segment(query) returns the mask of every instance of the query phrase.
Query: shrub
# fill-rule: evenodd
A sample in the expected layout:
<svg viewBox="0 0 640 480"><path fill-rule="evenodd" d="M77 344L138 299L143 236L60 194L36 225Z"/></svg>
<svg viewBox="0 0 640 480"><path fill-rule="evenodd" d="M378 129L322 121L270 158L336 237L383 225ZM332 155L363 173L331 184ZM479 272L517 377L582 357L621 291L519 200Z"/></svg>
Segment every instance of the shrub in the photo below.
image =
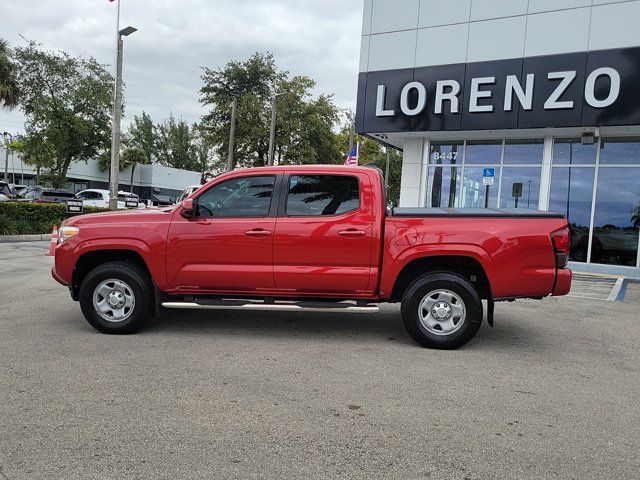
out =
<svg viewBox="0 0 640 480"><path fill-rule="evenodd" d="M66 205L58 203L5 202L0 202L0 235L16 235L39 234L51 233L54 224L58 226L69 216L66 212ZM105 209L93 207L84 207L84 213L96 213L106 211Z"/></svg>

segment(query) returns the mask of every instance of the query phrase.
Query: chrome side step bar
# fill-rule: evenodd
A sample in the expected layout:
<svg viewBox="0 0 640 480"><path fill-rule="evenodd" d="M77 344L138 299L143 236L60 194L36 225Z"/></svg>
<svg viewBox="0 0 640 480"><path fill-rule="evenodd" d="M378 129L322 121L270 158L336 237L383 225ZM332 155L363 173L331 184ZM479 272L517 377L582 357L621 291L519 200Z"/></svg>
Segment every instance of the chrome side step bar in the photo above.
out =
<svg viewBox="0 0 640 480"><path fill-rule="evenodd" d="M302 311L317 312L374 313L379 312L379 306L358 306L354 303L330 302L310 302L298 301L266 303L259 301L250 301L220 300L222 301L181 302L177 301L171 302L163 302L162 307L169 309L213 310L242 310L265 311L292 312Z"/></svg>

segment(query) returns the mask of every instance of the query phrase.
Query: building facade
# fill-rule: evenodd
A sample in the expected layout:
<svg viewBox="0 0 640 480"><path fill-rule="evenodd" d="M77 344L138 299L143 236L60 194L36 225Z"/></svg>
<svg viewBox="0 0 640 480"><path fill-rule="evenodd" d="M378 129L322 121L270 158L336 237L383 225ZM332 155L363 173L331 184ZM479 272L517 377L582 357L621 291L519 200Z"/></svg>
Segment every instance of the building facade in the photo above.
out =
<svg viewBox="0 0 640 480"><path fill-rule="evenodd" d="M357 103L356 130L404 151L400 202L401 206L529 208L565 212L572 227L573 258L584 270L605 271L640 277L640 33L640 1L572 0L365 0Z"/></svg>
<svg viewBox="0 0 640 480"><path fill-rule="evenodd" d="M156 164L138 165L134 171L133 182L133 190L143 201L150 200L155 204L170 204L178 197L187 186L200 185L201 173L167 167ZM109 179L109 172L100 170L98 159L93 159L86 162L75 162L71 164L67 172L68 188L75 193L87 189L108 189ZM9 182L18 184L31 185L36 185L36 172L33 166L23 162L19 153L10 151L7 168ZM119 190L126 191L131 191L131 171L129 167L119 173ZM6 153L5 148L0 148L0 164L2 168L0 178L3 178Z"/></svg>

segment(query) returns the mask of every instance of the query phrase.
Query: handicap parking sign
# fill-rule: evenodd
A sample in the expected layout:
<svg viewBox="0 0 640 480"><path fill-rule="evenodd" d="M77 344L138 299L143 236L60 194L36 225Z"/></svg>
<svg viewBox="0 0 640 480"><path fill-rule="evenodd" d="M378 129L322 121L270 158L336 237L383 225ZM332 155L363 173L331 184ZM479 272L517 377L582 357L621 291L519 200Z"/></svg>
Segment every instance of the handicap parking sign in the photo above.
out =
<svg viewBox="0 0 640 480"><path fill-rule="evenodd" d="M483 168L483 185L488 186L490 186L494 184L495 174L495 168Z"/></svg>

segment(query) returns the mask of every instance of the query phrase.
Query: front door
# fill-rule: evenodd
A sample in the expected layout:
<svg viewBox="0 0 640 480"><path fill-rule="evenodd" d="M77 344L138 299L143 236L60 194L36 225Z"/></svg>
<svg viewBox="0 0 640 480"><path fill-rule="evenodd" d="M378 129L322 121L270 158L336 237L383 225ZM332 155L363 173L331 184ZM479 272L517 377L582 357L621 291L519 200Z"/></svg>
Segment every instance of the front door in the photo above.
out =
<svg viewBox="0 0 640 480"><path fill-rule="evenodd" d="M269 175L258 176L254 175L235 178L217 183L194 198L194 218L183 218L179 213L174 216L168 236L166 261L168 282L173 288L192 291L257 293L274 290L273 265L273 245L275 222L275 211L270 210L277 176Z"/></svg>
<svg viewBox="0 0 640 480"><path fill-rule="evenodd" d="M318 174L300 175L292 174L285 177L283 192L285 196L277 219L274 250L274 271L276 287L280 293L334 295L343 296L363 294L371 290L369 283L372 266L372 252L373 218L370 206L361 201L362 190L359 177L354 175L326 175Z"/></svg>

